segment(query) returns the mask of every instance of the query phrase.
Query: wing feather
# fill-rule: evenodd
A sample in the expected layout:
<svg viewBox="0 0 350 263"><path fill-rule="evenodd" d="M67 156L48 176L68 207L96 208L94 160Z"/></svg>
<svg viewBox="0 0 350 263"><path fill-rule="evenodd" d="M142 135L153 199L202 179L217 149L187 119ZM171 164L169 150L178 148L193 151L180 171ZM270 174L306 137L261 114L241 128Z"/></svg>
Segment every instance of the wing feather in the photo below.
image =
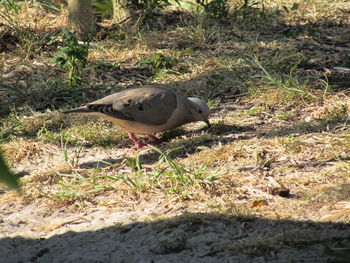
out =
<svg viewBox="0 0 350 263"><path fill-rule="evenodd" d="M177 106L177 96L172 90L155 87L142 87L140 88L125 90L111 95L86 105L87 109L91 112L98 112L114 118L125 120L134 121L149 125L161 125L167 122Z"/></svg>

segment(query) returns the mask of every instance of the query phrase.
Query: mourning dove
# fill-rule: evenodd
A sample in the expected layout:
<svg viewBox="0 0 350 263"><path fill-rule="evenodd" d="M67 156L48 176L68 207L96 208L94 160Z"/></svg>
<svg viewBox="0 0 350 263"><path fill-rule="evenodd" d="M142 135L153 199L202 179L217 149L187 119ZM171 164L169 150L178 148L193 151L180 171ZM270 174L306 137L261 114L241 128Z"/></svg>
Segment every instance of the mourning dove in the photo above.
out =
<svg viewBox="0 0 350 263"><path fill-rule="evenodd" d="M209 108L202 100L195 98L187 98L169 89L152 86L145 86L136 88L124 90L105 97L75 109L63 113L86 113L99 116L111 121L124 130L127 131L130 138L135 144L135 150L149 144L153 144L161 141L153 135L156 133L175 128L183 124L198 121L205 121L210 128L209 117ZM147 143L142 143L134 134L144 134L150 139Z"/></svg>

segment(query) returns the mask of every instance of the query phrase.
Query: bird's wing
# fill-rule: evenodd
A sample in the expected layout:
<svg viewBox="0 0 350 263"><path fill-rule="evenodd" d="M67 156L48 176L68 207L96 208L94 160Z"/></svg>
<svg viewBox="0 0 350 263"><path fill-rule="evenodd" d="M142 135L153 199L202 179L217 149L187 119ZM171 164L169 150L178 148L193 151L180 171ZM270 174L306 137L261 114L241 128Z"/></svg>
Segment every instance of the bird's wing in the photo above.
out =
<svg viewBox="0 0 350 263"><path fill-rule="evenodd" d="M141 88L131 89L116 93L86 105L85 107L91 112L98 112L117 119L133 121L148 125L161 125L166 124L177 107L177 94L171 90L155 87L143 87Z"/></svg>

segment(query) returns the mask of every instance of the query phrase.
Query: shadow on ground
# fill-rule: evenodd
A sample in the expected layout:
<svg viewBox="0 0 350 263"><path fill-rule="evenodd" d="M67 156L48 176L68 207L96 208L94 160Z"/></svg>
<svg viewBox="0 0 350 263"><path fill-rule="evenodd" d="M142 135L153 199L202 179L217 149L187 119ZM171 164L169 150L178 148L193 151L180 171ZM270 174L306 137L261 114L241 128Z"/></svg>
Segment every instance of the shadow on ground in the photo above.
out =
<svg viewBox="0 0 350 263"><path fill-rule="evenodd" d="M206 147L211 147L218 144L225 145L236 141L249 140L255 137L258 138L271 138L291 135L295 135L299 136L304 134L315 133L321 133L325 131L336 129L338 127L346 125L346 120L340 119L336 120L324 121L314 121L310 122L300 121L294 124L280 127L266 127L266 125L261 126L260 128L251 126L243 126L220 123L215 123L210 129L204 128L188 132L181 129L176 129L168 132L163 135L163 143L157 146L163 151L175 148L179 148L179 149L170 153L171 158L187 158L189 154L191 154L202 151ZM79 164L81 168L87 168L108 167L113 165L122 163L124 158L108 158L106 159L98 160L91 162ZM140 161L145 164L151 164L157 162L159 159L159 153L152 151L142 151L148 148L146 147L138 151L140 152ZM321 164L317 162L313 165L325 165L325 163ZM192 137L191 135L197 135L196 137ZM181 136L186 136L186 138L181 138ZM171 141L176 138L178 140ZM126 147L131 147L131 143L130 145Z"/></svg>
<svg viewBox="0 0 350 263"><path fill-rule="evenodd" d="M313 133L319 133L331 131L338 128L345 128L349 126L347 118L347 112L342 119L325 121L311 121L313 122L298 121L291 125L273 128L269 130L265 129L258 134L257 135L258 139L259 137L272 138L278 136L294 135L298 134L299 135Z"/></svg>
<svg viewBox="0 0 350 263"><path fill-rule="evenodd" d="M346 262L346 253L350 250L343 250L336 254L337 248L349 249L350 241L350 224L304 222L284 220L271 220L254 217L234 216L215 214L186 214L168 219L152 222L137 222L126 224L122 221L117 221L121 214L108 212L100 216L105 219L100 227L83 220L69 226L64 234L56 234L48 238L36 238L32 239L19 236L11 238L1 238L0 243L0 254L7 256L2 258L2 262L126 262L268 262Z"/></svg>
<svg viewBox="0 0 350 263"><path fill-rule="evenodd" d="M255 135L241 133L244 132L255 132L254 128L247 126L230 125L221 123L222 124L215 124L209 129L205 127L194 131L185 131L181 129L176 129L166 133L161 137L164 143L155 146L165 152L170 149L178 148L178 150L172 151L170 155L171 158L187 158L189 154L202 151L203 147L210 147L217 144L220 140L221 144L226 144L237 140L248 139ZM105 158L105 159L82 163L80 164L80 168L96 168L100 167L102 168L120 164L123 162L124 158ZM152 151L142 151L150 148L148 146L138 150L140 161L144 164L151 164L157 162L159 159L159 153ZM228 134L233 135L223 139L220 139L218 135L223 136ZM179 139L175 142L171 142L171 139ZM130 147L131 152L132 143L125 147ZM185 140L179 137L186 135ZM193 135L198 135L195 137L190 138Z"/></svg>

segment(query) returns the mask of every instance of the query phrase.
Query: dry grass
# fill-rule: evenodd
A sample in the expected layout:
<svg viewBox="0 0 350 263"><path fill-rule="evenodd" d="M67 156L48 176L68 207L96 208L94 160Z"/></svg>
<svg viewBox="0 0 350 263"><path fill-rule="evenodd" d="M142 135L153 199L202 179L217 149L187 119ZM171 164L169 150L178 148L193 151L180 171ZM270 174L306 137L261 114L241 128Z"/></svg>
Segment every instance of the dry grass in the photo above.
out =
<svg viewBox="0 0 350 263"><path fill-rule="evenodd" d="M67 76L50 60L57 48L41 53L20 42L13 49L0 54L0 67L5 74L16 73L20 78L3 77L0 96L7 104L0 107L2 119L0 135L2 140L1 149L12 167L18 172L27 171L29 175L21 179L24 189L23 202L42 202L50 206L71 206L76 208L99 206L128 206L132 202L150 201L166 206L181 202L189 206L197 205L208 211L240 216L258 216L278 220L311 220L317 222L349 222L350 139L349 134L349 71L334 71L333 66L350 67L349 43L346 37L350 31L348 22L350 6L346 1L302 1L276 0L248 8L245 13L233 13L230 21L206 19L201 15L182 14L177 25L171 25L168 30L143 30L138 32L125 30L123 37L110 33L105 40L95 40L89 52L89 62L106 62L107 66L89 66L81 76L86 82L73 88L61 83ZM195 124L163 134L169 141L161 145L162 152L177 148L166 158L154 150L146 149L136 152L123 148L131 146L124 134L105 121L77 116L63 116L59 111L97 98L128 86L149 83L160 83L188 95L201 97L213 104L212 115L213 126L208 132L197 131L203 126ZM287 231L284 236L276 235L258 240L246 239L230 248L230 253L243 250L250 255L263 255L266 250L281 249L285 238L296 244L310 244L321 238L302 231L303 237L299 232ZM28 27L35 31L57 30L64 22L63 15L51 13L27 1L18 14L10 16L19 28ZM142 61L158 52L180 59L173 68L155 73L140 66ZM271 194L271 188L284 187L290 190L289 198ZM0 200L7 200L12 193L1 193ZM44 69L33 61L39 61L48 65ZM23 94L18 87L32 87ZM243 1L230 1L233 7ZM183 55L182 50L194 51ZM35 96L27 97L33 91ZM22 60L23 49L26 55Z"/></svg>

